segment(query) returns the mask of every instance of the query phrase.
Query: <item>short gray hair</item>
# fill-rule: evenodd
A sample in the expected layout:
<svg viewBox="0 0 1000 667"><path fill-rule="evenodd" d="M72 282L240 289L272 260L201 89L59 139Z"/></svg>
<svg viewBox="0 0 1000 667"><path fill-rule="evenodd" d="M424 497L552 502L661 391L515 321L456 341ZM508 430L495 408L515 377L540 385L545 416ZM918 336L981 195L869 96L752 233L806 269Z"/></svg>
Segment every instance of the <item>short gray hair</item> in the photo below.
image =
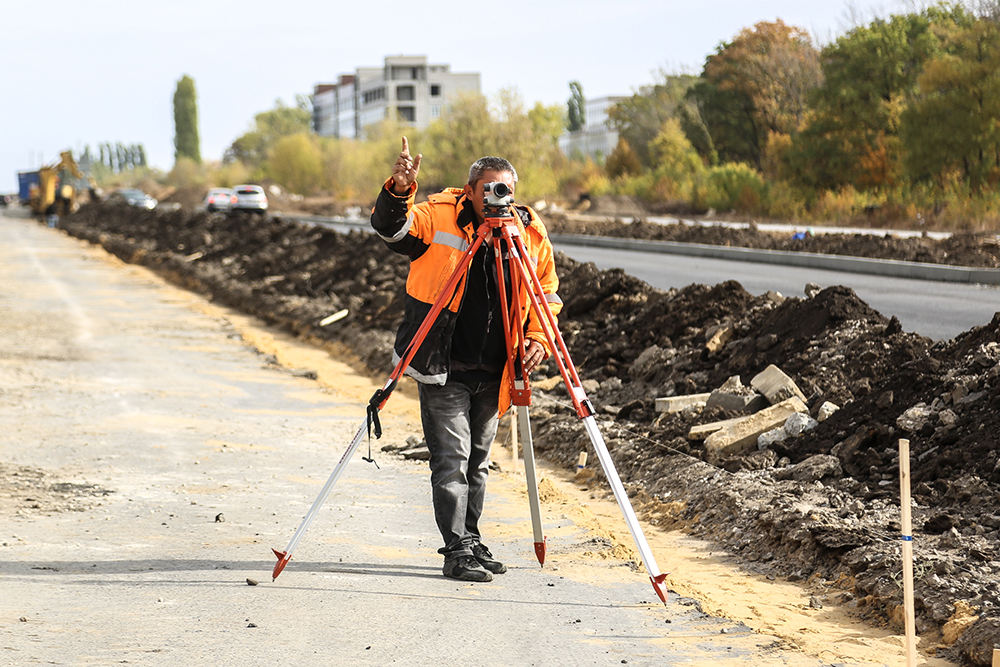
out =
<svg viewBox="0 0 1000 667"><path fill-rule="evenodd" d="M491 156L482 157L472 164L470 168L468 183L473 186L483 175L486 170L512 174L514 184L516 184L518 179L516 170L510 162L503 158Z"/></svg>

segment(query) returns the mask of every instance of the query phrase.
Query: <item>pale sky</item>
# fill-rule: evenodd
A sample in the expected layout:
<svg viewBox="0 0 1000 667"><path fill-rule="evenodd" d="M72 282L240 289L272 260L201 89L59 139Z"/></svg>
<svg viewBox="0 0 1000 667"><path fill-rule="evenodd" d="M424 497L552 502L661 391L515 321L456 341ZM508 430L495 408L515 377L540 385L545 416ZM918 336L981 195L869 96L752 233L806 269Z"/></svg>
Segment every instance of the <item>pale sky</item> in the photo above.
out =
<svg viewBox="0 0 1000 667"><path fill-rule="evenodd" d="M152 166L168 171L174 162L172 99L177 82L185 73L196 81L202 159L218 160L234 139L249 129L255 114L272 108L278 98L291 105L296 94L311 94L314 85L362 67L381 67L386 55L426 55L432 64L450 64L453 72L480 72L483 92L489 96L504 88L517 88L529 108L536 102L565 105L571 80L580 80L586 98L628 94L656 80L658 71L697 73L721 42L729 41L743 28L778 18L805 29L825 43L851 27L851 17L904 11L896 1L817 2L812 0L554 0L511 0L492 2L293 0L263 2L259 0L176 0L154 3L119 0L50 0L44 3L4 1L0 57L0 193L17 190L16 174L55 160L67 147L78 157L85 145L143 143Z"/></svg>

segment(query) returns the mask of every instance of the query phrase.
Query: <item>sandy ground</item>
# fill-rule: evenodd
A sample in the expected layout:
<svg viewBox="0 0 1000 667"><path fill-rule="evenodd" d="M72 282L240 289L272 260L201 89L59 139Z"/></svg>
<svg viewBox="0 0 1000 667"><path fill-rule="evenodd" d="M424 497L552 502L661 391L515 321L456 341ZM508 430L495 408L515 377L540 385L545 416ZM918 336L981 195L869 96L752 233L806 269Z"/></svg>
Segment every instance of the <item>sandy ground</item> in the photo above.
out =
<svg viewBox="0 0 1000 667"><path fill-rule="evenodd" d="M854 622L826 581L798 585L743 573L707 543L648 525L643 527L672 590L668 607L651 603L648 582L630 567L631 541L618 509L549 468L542 483L549 558L543 571L532 560L523 475L511 469L509 450L498 449L494 457L502 470L491 478L488 531L494 551L510 554L511 574L490 586L458 584L441 579L423 465L379 454L380 470L356 460L284 575L271 585L269 547L283 548L328 472L331 452L346 443L377 383L354 372L346 362L164 283L146 270L118 262L102 251L25 221L0 218L0 416L5 426L0 441L0 660L4 664L186 664L195 659L225 664L303 663L315 650L326 664L438 664L424 646L463 640L482 664L646 664L905 665L901 636ZM402 390L386 406L386 442L399 442L416 433L416 403ZM465 635L454 627L488 622L491 632ZM922 656L919 664L943 666L951 663ZM701 617L699 608L728 622Z"/></svg>
<svg viewBox="0 0 1000 667"><path fill-rule="evenodd" d="M673 594L696 599L707 613L744 624L755 632L780 638L783 648L794 649L830 664L892 665L906 663L904 636L854 620L848 607L835 601L842 592L821 579L802 585L778 581L740 570L723 554L707 542L686 536L681 531L664 531L646 524L643 529L663 571L670 573L666 582ZM628 530L616 504L601 499L574 481L563 471L542 461L544 472L540 486L548 521L570 520L567 529L546 534L562 575L593 578L594 570L585 564L615 558L638 561ZM345 378L342 364L314 347L304 345L286 335L262 329L256 321L228 310L226 314L246 340L266 354L274 354L280 363L289 367L316 369L320 382L353 394L356 401L366 401L378 387L365 377L354 375ZM491 495L503 494L507 499L526 508L527 492L523 475L523 460L513 464L509 441L498 444L492 459L502 469L491 481ZM562 554L558 539L582 527L600 543L611 543L611 549ZM407 419L412 428L419 423L418 403L411 397L395 394L386 408ZM921 665L945 667L954 663L921 655ZM512 528L528 535L531 528L526 516ZM614 568L600 572L615 581L623 574ZM499 531L502 538L510 537L509 531ZM813 600L820 600L819 608L810 605Z"/></svg>

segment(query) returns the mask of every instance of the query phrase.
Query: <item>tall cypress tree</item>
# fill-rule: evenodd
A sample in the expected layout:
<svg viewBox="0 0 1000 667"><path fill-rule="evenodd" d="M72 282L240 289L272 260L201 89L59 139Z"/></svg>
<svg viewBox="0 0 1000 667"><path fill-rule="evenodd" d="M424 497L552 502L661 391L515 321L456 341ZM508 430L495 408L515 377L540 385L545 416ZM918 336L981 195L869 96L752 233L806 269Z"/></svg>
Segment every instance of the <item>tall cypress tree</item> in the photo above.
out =
<svg viewBox="0 0 1000 667"><path fill-rule="evenodd" d="M582 129L586 123L585 112L585 100L582 87L579 81L572 81L569 85L571 92L571 96L567 103L567 129L571 132L576 132Z"/></svg>
<svg viewBox="0 0 1000 667"><path fill-rule="evenodd" d="M201 163L198 127L196 94L194 80L185 74L178 82L173 100L175 127L175 161L182 157L190 158L197 163Z"/></svg>

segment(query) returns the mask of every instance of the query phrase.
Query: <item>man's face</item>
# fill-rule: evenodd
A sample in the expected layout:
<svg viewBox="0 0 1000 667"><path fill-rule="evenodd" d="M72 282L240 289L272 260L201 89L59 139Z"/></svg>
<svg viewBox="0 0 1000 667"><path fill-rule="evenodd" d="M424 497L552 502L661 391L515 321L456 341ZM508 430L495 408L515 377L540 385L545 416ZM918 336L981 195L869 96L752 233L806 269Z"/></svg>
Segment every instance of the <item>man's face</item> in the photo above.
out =
<svg viewBox="0 0 1000 667"><path fill-rule="evenodd" d="M484 220L483 210L484 206L484 194L483 187L485 183L501 182L505 183L510 189L513 196L515 187L513 174L509 172L503 172L491 170L487 170L483 174L480 179L476 181L474 185L466 184L464 189L467 197L471 199L474 210L480 222Z"/></svg>

